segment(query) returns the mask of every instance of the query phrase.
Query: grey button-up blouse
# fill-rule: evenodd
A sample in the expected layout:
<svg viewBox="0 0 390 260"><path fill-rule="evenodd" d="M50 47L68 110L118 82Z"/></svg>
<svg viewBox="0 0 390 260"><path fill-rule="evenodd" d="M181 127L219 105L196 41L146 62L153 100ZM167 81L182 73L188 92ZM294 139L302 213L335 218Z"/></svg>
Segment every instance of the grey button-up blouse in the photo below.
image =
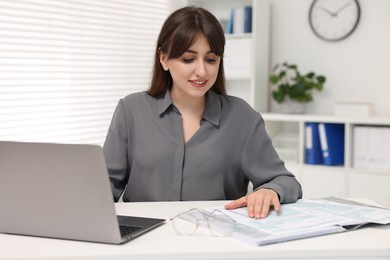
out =
<svg viewBox="0 0 390 260"><path fill-rule="evenodd" d="M245 196L249 179L253 183L254 189L269 188L277 192L282 203L294 202L302 196L301 186L292 173L287 170L273 147L270 138L266 133L263 118L244 101L236 97L219 95L210 90L206 96L206 106L200 128L186 144L184 142L181 113L172 102L169 91L160 98L155 98L144 92L131 94L120 100L116 108L104 145L104 151L115 202L123 194L123 201L168 201L191 200L231 200Z"/></svg>

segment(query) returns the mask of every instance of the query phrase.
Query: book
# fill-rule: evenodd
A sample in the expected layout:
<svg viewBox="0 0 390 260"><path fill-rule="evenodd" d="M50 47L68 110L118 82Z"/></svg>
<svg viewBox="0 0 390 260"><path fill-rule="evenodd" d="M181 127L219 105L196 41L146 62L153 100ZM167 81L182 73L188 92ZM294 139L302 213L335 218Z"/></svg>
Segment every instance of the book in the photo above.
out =
<svg viewBox="0 0 390 260"><path fill-rule="evenodd" d="M323 158L324 165L344 165L344 124L330 123L319 123L318 127Z"/></svg>
<svg viewBox="0 0 390 260"><path fill-rule="evenodd" d="M366 169L373 169L382 171L382 170L386 171L390 170L390 128L382 126L372 126L358 125L353 127L353 167L357 168Z"/></svg>
<svg viewBox="0 0 390 260"><path fill-rule="evenodd" d="M319 134L318 123L309 122L305 122L305 163L308 164L315 164L313 165L323 164L323 158Z"/></svg>
<svg viewBox="0 0 390 260"><path fill-rule="evenodd" d="M379 170L383 169L385 163L384 144L384 127L378 126L369 126L367 136L368 140L366 149L367 155L367 161L370 169L374 169Z"/></svg>
<svg viewBox="0 0 390 260"><path fill-rule="evenodd" d="M236 34L240 34L244 33L245 14L245 12L244 7L239 7L234 9L233 28L233 33Z"/></svg>
<svg viewBox="0 0 390 260"><path fill-rule="evenodd" d="M251 33L252 31L252 6L245 6L244 9L244 33Z"/></svg>
<svg viewBox="0 0 390 260"><path fill-rule="evenodd" d="M240 208L232 210L226 210L223 206L200 209L204 218L216 209L228 216L235 221L230 227L224 222L215 221L219 216L214 217L212 223L207 223L207 221L199 221L203 216L183 215L182 218L193 223L196 222L202 226L208 228L210 224L218 226L212 230L223 232L232 238L251 245L259 246L287 241L331 234L355 230L367 224L372 224L385 225L390 224L390 209L382 208L356 202L335 197L328 197L319 199L302 199L290 204L282 204L281 209L279 213L271 210L267 218L263 219L254 219L248 217L247 208ZM227 228L232 230L228 232L222 230Z"/></svg>
<svg viewBox="0 0 390 260"><path fill-rule="evenodd" d="M225 33L228 34L232 34L233 32L234 16L234 9L231 9L230 12L229 21L228 19Z"/></svg>
<svg viewBox="0 0 390 260"><path fill-rule="evenodd" d="M356 168L366 169L370 168L370 166L368 160L367 148L369 144L368 135L368 131L369 127L365 126L354 126L353 129L353 167Z"/></svg>
<svg viewBox="0 0 390 260"><path fill-rule="evenodd" d="M252 31L252 6L244 6L240 7L232 8L230 12L230 17L228 22L227 27L226 33L232 33L236 34L251 33Z"/></svg>

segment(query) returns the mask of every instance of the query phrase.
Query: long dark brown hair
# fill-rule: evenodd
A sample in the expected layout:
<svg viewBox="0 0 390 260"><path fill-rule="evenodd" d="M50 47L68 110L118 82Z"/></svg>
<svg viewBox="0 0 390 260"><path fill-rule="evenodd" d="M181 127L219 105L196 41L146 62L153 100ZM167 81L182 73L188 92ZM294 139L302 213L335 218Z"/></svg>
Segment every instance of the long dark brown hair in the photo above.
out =
<svg viewBox="0 0 390 260"><path fill-rule="evenodd" d="M223 58L225 43L225 36L222 28L215 16L203 8L188 6L174 11L165 21L158 37L155 51L154 64L152 78L150 86L147 92L150 96L158 97L164 94L168 88L172 86L172 78L169 71L165 71L160 63L160 51L168 55L168 59L173 59L178 58L192 46L201 34L205 36L213 53L221 58L217 77L215 82L211 89L219 94L226 95L225 78L223 64Z"/></svg>

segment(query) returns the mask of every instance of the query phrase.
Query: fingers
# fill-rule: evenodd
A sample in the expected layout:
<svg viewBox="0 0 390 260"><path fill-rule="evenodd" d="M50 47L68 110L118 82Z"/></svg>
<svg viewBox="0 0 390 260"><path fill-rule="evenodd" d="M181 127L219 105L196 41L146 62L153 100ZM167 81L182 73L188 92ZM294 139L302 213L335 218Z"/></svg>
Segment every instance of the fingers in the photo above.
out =
<svg viewBox="0 0 390 260"><path fill-rule="evenodd" d="M247 196L245 196L233 201L225 205L225 209L231 210L232 209L240 208L241 207L245 207L247 204Z"/></svg>
<svg viewBox="0 0 390 260"><path fill-rule="evenodd" d="M254 218L260 218L261 210L263 206L263 201L259 199L255 196L249 196L247 205L248 215L249 217Z"/></svg>
<svg viewBox="0 0 390 260"><path fill-rule="evenodd" d="M263 188L256 191L249 195L240 198L229 203L225 205L225 209L231 210L234 209L247 206L248 216L252 218L262 219L267 217L272 206L276 212L280 212L280 204L277 193L271 189L267 189Z"/></svg>
<svg viewBox="0 0 390 260"><path fill-rule="evenodd" d="M257 191L248 196L247 209L248 207L248 216L251 217L258 219L262 219L267 217L272 206L274 210L278 212L280 211L280 203L276 192L272 190L268 189L261 189Z"/></svg>
<svg viewBox="0 0 390 260"><path fill-rule="evenodd" d="M276 212L280 212L280 208L281 208L280 202L278 198L279 197L275 198L273 204L272 203L273 207L273 208Z"/></svg>

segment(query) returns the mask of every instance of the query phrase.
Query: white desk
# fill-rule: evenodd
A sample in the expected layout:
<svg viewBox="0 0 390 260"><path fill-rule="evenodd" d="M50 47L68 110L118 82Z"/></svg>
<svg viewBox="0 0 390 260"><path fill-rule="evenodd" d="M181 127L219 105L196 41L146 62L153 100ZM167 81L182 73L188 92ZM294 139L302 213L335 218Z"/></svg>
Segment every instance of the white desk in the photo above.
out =
<svg viewBox="0 0 390 260"><path fill-rule="evenodd" d="M144 203L118 203L116 206L118 214L167 218L166 224L134 240L122 245L112 245L84 242L11 235L0 234L0 259L52 259L61 260L70 259L97 260L108 259L112 260L133 259L141 260L148 259L174 260L197 259L276 259L280 260L289 259L303 260L314 259L329 259L338 260L345 259L390 260L390 225L367 227L354 231L276 244L257 247L247 245L230 238L218 238L209 234L208 230L201 228L192 236L180 236L176 234L169 220L173 216L177 213L195 207L201 208L211 206L224 205L224 201L213 201L209 202L166 202ZM359 200L365 202L368 200Z"/></svg>

